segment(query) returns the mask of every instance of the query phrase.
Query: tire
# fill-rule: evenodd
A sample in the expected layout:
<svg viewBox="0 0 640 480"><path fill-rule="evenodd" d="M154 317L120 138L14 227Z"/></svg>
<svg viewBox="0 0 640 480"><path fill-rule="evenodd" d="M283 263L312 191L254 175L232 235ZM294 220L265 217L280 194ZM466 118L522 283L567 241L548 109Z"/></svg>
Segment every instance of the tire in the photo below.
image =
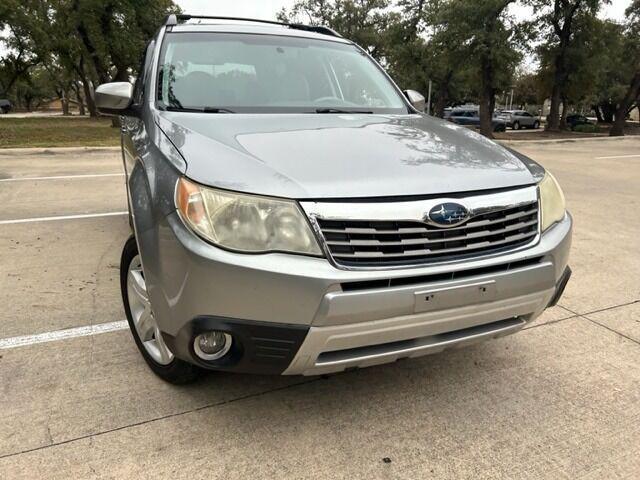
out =
<svg viewBox="0 0 640 480"><path fill-rule="evenodd" d="M536 121L534 121L532 128L534 129L538 129L540 125L540 123L537 119Z"/></svg>
<svg viewBox="0 0 640 480"><path fill-rule="evenodd" d="M156 326L151 338L143 342L139 333L140 326L136 327L132 310L132 301L135 305L136 313L139 317L138 322L148 324L154 323L149 303L141 314L139 308L140 299L137 295L138 290L131 286L135 283L138 288L140 283L129 280L132 265L139 263L139 256L135 237L131 236L125 244L122 252L120 268L120 280L123 303L129 327L137 347L150 369L159 377L165 381L174 384L186 384L195 381L203 371L198 367L173 356L166 346ZM140 264L139 269L135 269L136 275L144 281L144 275ZM146 322L139 320L144 316L151 319ZM144 291L146 294L146 284L144 284ZM160 352L164 352L163 356Z"/></svg>
<svg viewBox="0 0 640 480"><path fill-rule="evenodd" d="M513 130L519 130L521 127L519 122L518 121L514 121L512 126Z"/></svg>

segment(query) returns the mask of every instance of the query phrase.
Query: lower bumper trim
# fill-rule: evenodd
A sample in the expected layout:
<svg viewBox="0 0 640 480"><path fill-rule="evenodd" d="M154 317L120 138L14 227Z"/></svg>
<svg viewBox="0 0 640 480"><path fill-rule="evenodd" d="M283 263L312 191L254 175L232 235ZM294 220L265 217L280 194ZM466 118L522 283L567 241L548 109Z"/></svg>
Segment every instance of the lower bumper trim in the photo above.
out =
<svg viewBox="0 0 640 480"><path fill-rule="evenodd" d="M451 332L420 338L379 345L375 345L339 351L327 352L320 354L315 364L319 368L350 364L356 362L360 365L381 363L439 352L453 346L461 346L468 343L510 334L522 328L527 322L522 318L513 318Z"/></svg>

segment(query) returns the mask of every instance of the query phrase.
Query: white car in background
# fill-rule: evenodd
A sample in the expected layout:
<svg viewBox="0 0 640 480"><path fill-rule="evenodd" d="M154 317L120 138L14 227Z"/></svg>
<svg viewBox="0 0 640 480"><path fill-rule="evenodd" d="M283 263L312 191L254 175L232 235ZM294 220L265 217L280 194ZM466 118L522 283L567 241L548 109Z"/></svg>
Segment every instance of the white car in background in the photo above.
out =
<svg viewBox="0 0 640 480"><path fill-rule="evenodd" d="M516 130L523 128L529 128L538 129L540 125L539 119L528 112L523 110L502 110L497 116L497 118L505 122L506 126Z"/></svg>

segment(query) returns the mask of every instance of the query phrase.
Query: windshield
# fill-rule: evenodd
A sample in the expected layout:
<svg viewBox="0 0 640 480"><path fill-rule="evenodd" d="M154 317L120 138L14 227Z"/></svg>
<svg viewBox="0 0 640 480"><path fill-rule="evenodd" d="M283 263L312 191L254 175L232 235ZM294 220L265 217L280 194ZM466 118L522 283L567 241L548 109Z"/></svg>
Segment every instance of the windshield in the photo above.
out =
<svg viewBox="0 0 640 480"><path fill-rule="evenodd" d="M386 113L408 113L406 103L378 66L354 45L314 39L266 35L215 33L180 33L167 33L163 45L160 58L158 97L160 107L173 110L206 110L219 113L337 113L341 112Z"/></svg>

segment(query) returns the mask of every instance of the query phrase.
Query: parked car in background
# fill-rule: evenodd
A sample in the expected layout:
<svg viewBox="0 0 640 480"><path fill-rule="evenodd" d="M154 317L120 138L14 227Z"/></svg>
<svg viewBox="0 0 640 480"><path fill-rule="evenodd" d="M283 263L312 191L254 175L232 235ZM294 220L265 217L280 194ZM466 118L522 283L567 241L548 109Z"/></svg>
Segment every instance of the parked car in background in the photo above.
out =
<svg viewBox="0 0 640 480"><path fill-rule="evenodd" d="M566 120L567 124L572 130L579 125L594 125L594 123L588 120L585 116L577 114L568 115Z"/></svg>
<svg viewBox="0 0 640 480"><path fill-rule="evenodd" d="M0 113L5 114L3 113L7 113L12 109L12 105L10 101L6 99L0 99Z"/></svg>
<svg viewBox="0 0 640 480"><path fill-rule="evenodd" d="M457 124L467 126L475 126L479 127L480 125L479 109L475 108L457 108L452 110L450 114L447 118L450 121ZM502 132L506 130L506 126L504 121L495 116L493 117L492 123L494 132Z"/></svg>
<svg viewBox="0 0 640 480"><path fill-rule="evenodd" d="M497 116L498 119L503 121L507 127L517 130L524 128L529 128L538 129L540 125L539 119L528 112L523 110L502 110Z"/></svg>

